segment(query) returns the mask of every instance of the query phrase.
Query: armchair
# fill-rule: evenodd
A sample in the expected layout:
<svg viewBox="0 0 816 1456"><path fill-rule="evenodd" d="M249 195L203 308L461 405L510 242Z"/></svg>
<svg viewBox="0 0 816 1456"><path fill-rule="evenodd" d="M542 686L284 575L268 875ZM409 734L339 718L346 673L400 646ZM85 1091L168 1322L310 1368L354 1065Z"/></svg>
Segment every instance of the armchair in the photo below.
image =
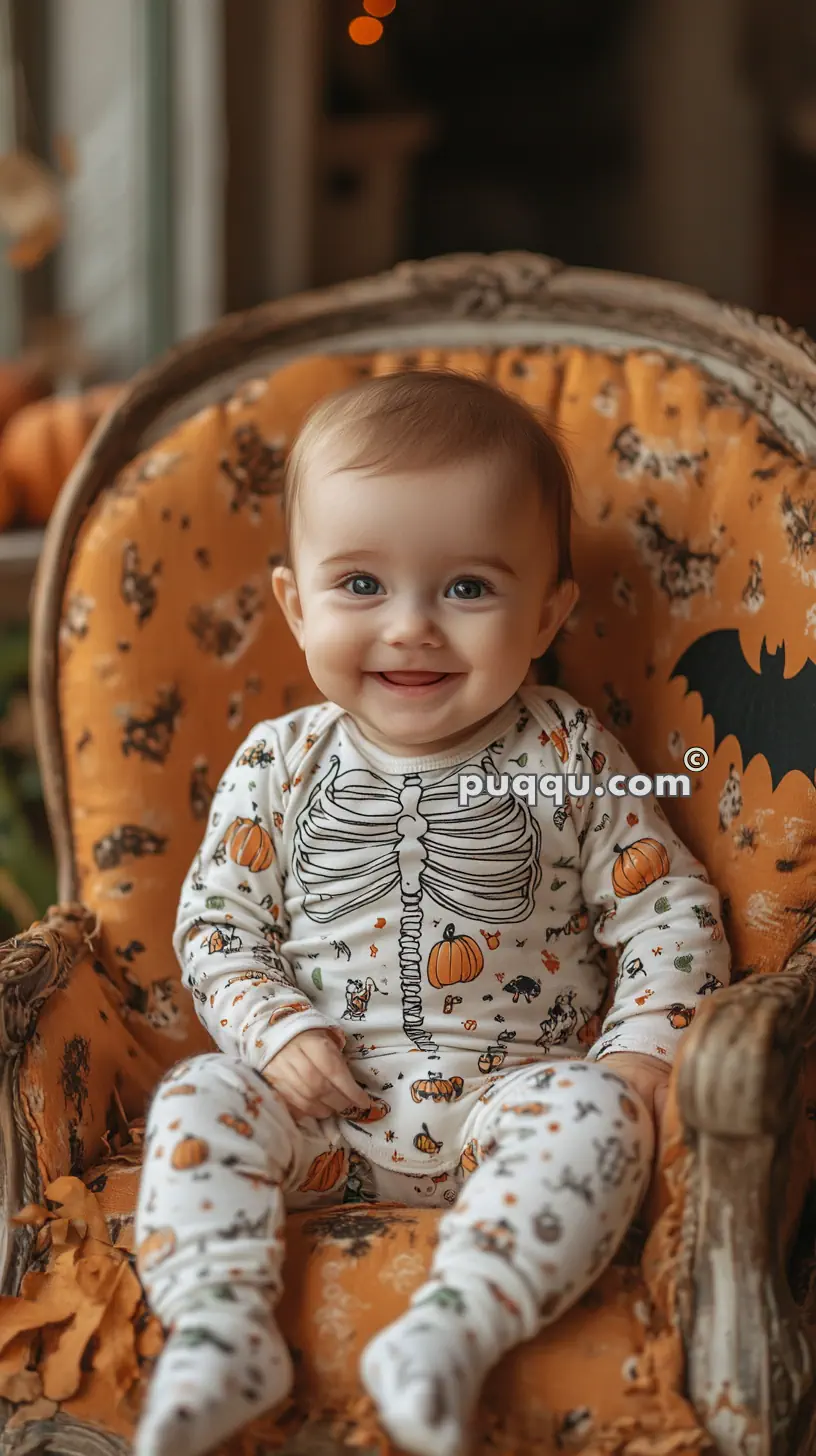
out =
<svg viewBox="0 0 816 1456"><path fill-rule="evenodd" d="M484 372L549 412L564 429L579 479L575 558L583 598L556 647L559 681L598 710L647 773L682 772L686 749L702 745L711 758L688 797L665 800L666 814L720 885L734 954L734 985L701 1001L674 1072L661 1163L644 1217L598 1285L559 1324L508 1357L485 1389L482 1453L589 1451L607 1456L789 1456L814 1450L813 1295L816 1145L816 800L812 751L790 749L781 771L779 741L804 745L816 726L816 595L816 345L781 324L657 281L566 268L544 257L511 254L436 259L229 318L139 375L92 441L64 489L48 529L33 605L32 687L38 750L59 866L59 906L0 949L0 1203L3 1219L0 1337L1 1455L121 1456L162 1334L143 1307L132 1263L132 1226L145 1104L165 1068L207 1042L181 986L169 939L178 887L199 841L213 784L250 723L314 700L314 689L271 599L270 571L282 549L278 486L288 443L311 402L362 373L433 365ZM356 1355L366 1338L403 1307L429 1262L438 1213L354 1204L353 1185L339 1208L292 1216L283 1324L296 1354L297 1386L289 1409L230 1445L231 1454L338 1452L346 1439L372 1453L383 1443L356 1380ZM701 644L707 677L696 685L674 670L691 643ZM731 733L708 707L712 679L734 696ZM771 701L763 736L741 731Z"/></svg>

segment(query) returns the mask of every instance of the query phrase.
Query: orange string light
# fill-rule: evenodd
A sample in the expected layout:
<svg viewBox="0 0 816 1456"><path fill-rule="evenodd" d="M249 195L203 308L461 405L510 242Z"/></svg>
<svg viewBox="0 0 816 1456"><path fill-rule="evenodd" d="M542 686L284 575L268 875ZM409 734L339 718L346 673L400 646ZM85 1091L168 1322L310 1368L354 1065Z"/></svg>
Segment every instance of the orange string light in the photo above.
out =
<svg viewBox="0 0 816 1456"><path fill-rule="evenodd" d="M354 43L362 46L373 45L380 39L383 33L383 27L381 21L365 16L359 16L351 21L348 28L349 36Z"/></svg>
<svg viewBox="0 0 816 1456"><path fill-rule="evenodd" d="M391 14L396 9L396 0L363 0L363 8L369 15L380 18L383 18Z"/></svg>

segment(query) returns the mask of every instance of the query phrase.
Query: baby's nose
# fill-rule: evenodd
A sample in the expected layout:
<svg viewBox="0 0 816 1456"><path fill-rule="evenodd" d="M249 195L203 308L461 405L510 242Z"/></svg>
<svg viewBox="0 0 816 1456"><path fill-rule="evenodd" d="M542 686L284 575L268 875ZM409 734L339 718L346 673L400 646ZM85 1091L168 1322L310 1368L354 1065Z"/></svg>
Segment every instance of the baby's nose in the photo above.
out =
<svg viewBox="0 0 816 1456"><path fill-rule="evenodd" d="M391 646L413 647L427 645L436 646L442 641L442 635L431 611L420 602L405 602L395 603L385 627L385 640Z"/></svg>

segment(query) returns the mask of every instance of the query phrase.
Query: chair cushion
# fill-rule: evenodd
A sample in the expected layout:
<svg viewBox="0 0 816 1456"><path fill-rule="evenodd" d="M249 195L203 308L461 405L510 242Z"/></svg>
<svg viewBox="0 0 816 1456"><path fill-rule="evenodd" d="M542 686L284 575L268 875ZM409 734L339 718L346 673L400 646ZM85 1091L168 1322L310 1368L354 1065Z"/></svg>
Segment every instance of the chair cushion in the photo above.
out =
<svg viewBox="0 0 816 1456"><path fill-rule="evenodd" d="M161 1327L145 1310L132 1259L133 1217L141 1157L141 1128L135 1140L80 1179L61 1178L46 1189L47 1209L28 1209L23 1219L41 1226L42 1255L24 1280L21 1300L0 1300L0 1395L20 1403L14 1425L68 1416L127 1439L131 1435L146 1381L162 1343ZM615 1456L697 1456L709 1446L689 1406L678 1393L681 1373L674 1336L664 1331L639 1265L641 1246L634 1236L595 1287L558 1323L508 1356L486 1383L480 1417L483 1439L474 1456L495 1452L549 1456L590 1443L594 1451ZM291 1404L228 1447L231 1456L255 1456L281 1445L309 1421L333 1427L367 1449L382 1449L382 1435L357 1380L358 1358L367 1340L402 1311L429 1268L439 1218L433 1210L350 1204L289 1217L285 1293L278 1315L295 1357L296 1386Z"/></svg>
<svg viewBox="0 0 816 1456"><path fill-rule="evenodd" d="M170 940L178 888L200 840L213 788L239 740L254 722L317 699L304 662L272 598L270 572L282 548L279 493L285 451L311 402L367 373L440 365L489 375L545 412L563 431L578 477L575 561L582 598L560 642L560 679L576 697L592 704L646 773L679 772L685 750L699 744L712 756L707 771L694 775L692 796L663 801L670 821L704 862L722 890L737 972L774 970L816 927L816 813L812 745L816 565L814 476L744 403L697 366L643 350L618 355L554 346L303 358L267 378L244 383L226 404L205 408L134 460L98 499L80 528L65 590L60 667L61 712L82 899L101 917L103 965L121 992L129 1033L162 1067L208 1044L189 997L181 994ZM784 683L781 655L760 665L763 647L784 652Z"/></svg>

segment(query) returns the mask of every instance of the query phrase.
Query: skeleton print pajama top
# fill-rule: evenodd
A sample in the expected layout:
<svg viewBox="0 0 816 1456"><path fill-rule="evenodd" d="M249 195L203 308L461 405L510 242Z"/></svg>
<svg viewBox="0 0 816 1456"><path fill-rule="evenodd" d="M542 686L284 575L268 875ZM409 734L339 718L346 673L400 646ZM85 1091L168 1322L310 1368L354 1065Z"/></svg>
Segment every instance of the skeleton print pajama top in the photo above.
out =
<svg viewBox="0 0 816 1456"><path fill-rule="evenodd" d="M376 1163L407 1173L441 1172L456 1165L462 1152L462 1130L490 1083L526 1063L631 1050L670 1060L700 1001L729 979L729 952L721 927L719 898L700 863L680 843L655 799L594 793L610 774L637 772L625 750L586 708L560 689L525 687L468 741L437 757L397 759L370 745L341 708L327 702L257 726L236 753L213 798L206 835L183 888L173 943L201 1020L219 1048L261 1071L290 1039L315 1027L336 1033L355 1078L373 1098L366 1115L352 1107L341 1128L348 1143ZM528 784L545 774L565 775L564 803L529 793ZM617 952L617 974L610 1005L607 951ZM459 781L467 773L478 786L462 803Z"/></svg>

